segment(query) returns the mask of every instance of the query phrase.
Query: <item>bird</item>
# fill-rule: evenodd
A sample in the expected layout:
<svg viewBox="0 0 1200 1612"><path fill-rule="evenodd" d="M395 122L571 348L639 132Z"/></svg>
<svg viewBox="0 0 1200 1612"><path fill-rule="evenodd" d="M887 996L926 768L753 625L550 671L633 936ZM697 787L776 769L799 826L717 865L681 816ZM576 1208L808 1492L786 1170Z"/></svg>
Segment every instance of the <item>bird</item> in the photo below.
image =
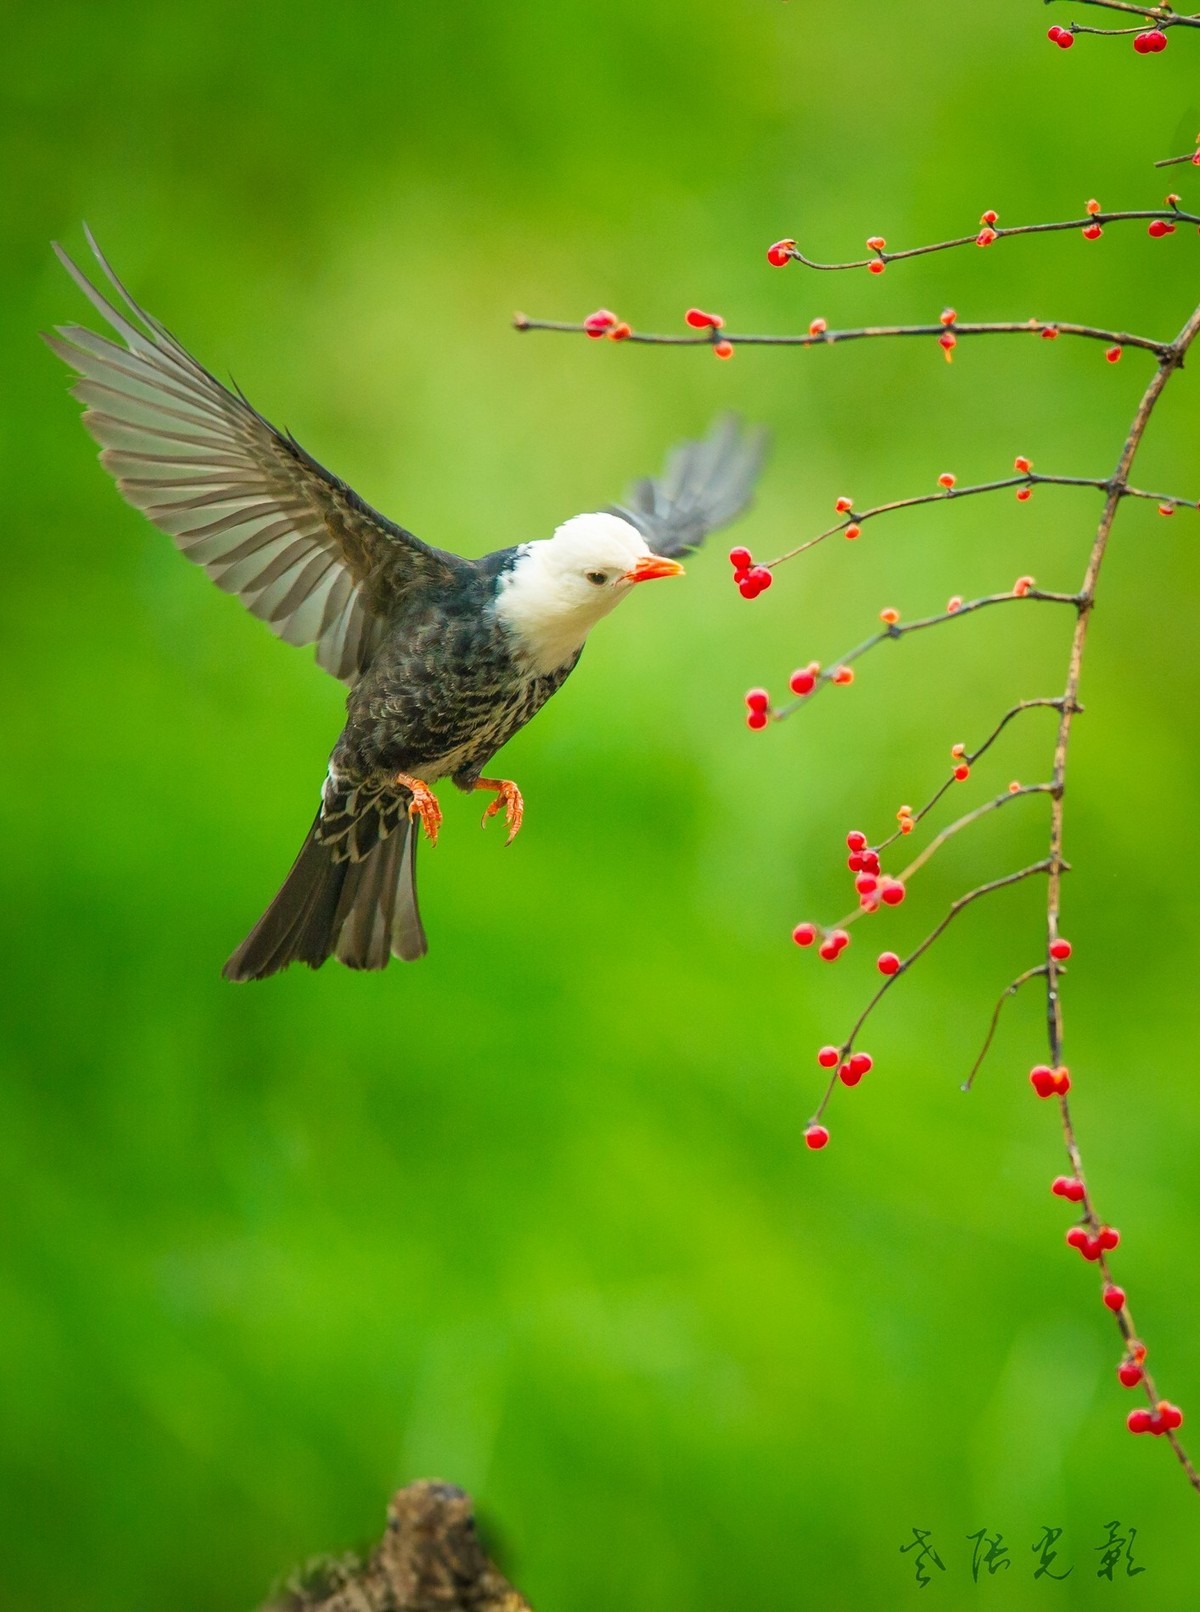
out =
<svg viewBox="0 0 1200 1612"><path fill-rule="evenodd" d="M415 891L415 855L420 834L436 844L442 814L432 785L448 778L461 790L491 792L482 822L504 811L511 844L525 816L523 795L514 780L484 774L493 756L553 695L576 666L589 631L642 583L682 575L681 557L748 507L764 459L766 436L729 414L718 418L704 437L676 445L659 477L636 481L623 502L567 519L551 534L471 559L427 544L380 513L256 410L237 387L222 384L128 294L85 225L85 236L107 287L99 290L56 241L56 257L119 341L75 323L43 338L77 375L71 390L120 494L286 643L314 646L318 665L348 686L347 720L331 754L314 821L278 894L222 969L229 981L262 979L298 961L317 969L331 956L355 970L382 970L392 957L415 961L429 949Z"/></svg>

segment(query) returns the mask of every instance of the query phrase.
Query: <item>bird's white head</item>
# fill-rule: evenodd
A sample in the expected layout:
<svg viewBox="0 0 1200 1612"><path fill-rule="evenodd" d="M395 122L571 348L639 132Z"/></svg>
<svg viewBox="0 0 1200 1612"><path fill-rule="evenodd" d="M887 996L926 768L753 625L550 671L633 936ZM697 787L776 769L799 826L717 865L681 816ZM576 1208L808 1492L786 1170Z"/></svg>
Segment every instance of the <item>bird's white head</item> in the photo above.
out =
<svg viewBox="0 0 1200 1612"><path fill-rule="evenodd" d="M636 583L683 574L683 567L675 560L653 554L638 530L630 522L609 513L592 513L575 516L556 529L552 537L523 545L512 568L502 578L497 600L497 614L513 633L538 672L551 672L574 658L592 627L624 598Z"/></svg>

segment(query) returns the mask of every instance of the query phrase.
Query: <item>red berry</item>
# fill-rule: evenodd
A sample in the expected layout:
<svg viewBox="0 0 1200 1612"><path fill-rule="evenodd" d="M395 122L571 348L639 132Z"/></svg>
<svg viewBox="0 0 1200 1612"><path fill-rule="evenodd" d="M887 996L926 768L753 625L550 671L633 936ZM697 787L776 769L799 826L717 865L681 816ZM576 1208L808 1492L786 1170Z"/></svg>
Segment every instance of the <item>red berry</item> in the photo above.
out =
<svg viewBox="0 0 1200 1612"><path fill-rule="evenodd" d="M812 1124L805 1129L804 1138L807 1146L812 1150L819 1150L825 1147L829 1140L829 1132L824 1126L817 1124Z"/></svg>
<svg viewBox="0 0 1200 1612"><path fill-rule="evenodd" d="M1110 1284L1105 1287L1102 1295L1104 1304L1115 1313L1124 1309L1126 1296L1124 1290L1118 1286Z"/></svg>
<svg viewBox="0 0 1200 1612"><path fill-rule="evenodd" d="M1041 335L1042 339L1051 340L1056 339L1060 333L1056 325L1047 325L1041 331Z"/></svg>
<svg viewBox="0 0 1200 1612"><path fill-rule="evenodd" d="M946 330L938 338L938 342L946 354L948 359L953 350L957 344L957 337L952 331Z"/></svg>
<svg viewBox="0 0 1200 1612"><path fill-rule="evenodd" d="M880 259L874 259L867 264L868 271L876 275L884 273L885 263Z"/></svg>
<svg viewBox="0 0 1200 1612"><path fill-rule="evenodd" d="M611 310L599 309L588 316L584 321L584 331L591 339L599 339L612 327L618 323L617 316Z"/></svg>
<svg viewBox="0 0 1200 1612"><path fill-rule="evenodd" d="M818 317L810 321L809 330L810 336L816 336L824 334L827 329L827 323L824 318Z"/></svg>
<svg viewBox="0 0 1200 1612"><path fill-rule="evenodd" d="M1034 585L1034 578L1027 576L1020 576L1014 584L1013 591L1014 596L1019 597L1025 597Z"/></svg>
<svg viewBox="0 0 1200 1612"><path fill-rule="evenodd" d="M944 326L950 326L955 322L957 317L956 310L948 307L943 310L939 317L940 323Z"/></svg>
<svg viewBox="0 0 1200 1612"><path fill-rule="evenodd" d="M1150 1431L1153 1420L1152 1413L1146 1409L1141 1408L1131 1411L1127 1418L1127 1427L1131 1433L1142 1433Z"/></svg>
<svg viewBox="0 0 1200 1612"><path fill-rule="evenodd" d="M1057 42L1059 37L1064 30L1058 25L1054 25L1048 31L1047 37L1052 41Z"/></svg>
<svg viewBox="0 0 1200 1612"><path fill-rule="evenodd" d="M985 247L991 244L997 237L997 232L989 227L985 226L979 233L976 238L976 244L981 247Z"/></svg>
<svg viewBox="0 0 1200 1612"><path fill-rule="evenodd" d="M1053 1071L1053 1092L1058 1095L1065 1095L1070 1088L1070 1079L1068 1070L1061 1066Z"/></svg>
<svg viewBox="0 0 1200 1612"><path fill-rule="evenodd" d="M1029 501L1033 490L1029 487L1022 487L1016 490L1016 497L1018 501Z"/></svg>
<svg viewBox="0 0 1200 1612"><path fill-rule="evenodd" d="M867 836L860 831L849 831L846 837L846 844L849 850L857 852L867 849Z"/></svg>
<svg viewBox="0 0 1200 1612"><path fill-rule="evenodd" d="M1110 1251L1118 1246L1120 1241L1119 1231L1112 1227L1102 1226L1096 1239L1103 1250Z"/></svg>
<svg viewBox="0 0 1200 1612"><path fill-rule="evenodd" d="M773 243L767 250L767 260L774 266L783 266L789 261L791 250L796 244L794 239L786 238Z"/></svg>
<svg viewBox="0 0 1200 1612"><path fill-rule="evenodd" d="M981 216L980 222L985 225L990 226L995 225L998 220L998 213L994 210L988 208Z"/></svg>
<svg viewBox="0 0 1200 1612"><path fill-rule="evenodd" d="M851 498L844 495L835 500L835 512L840 514L850 512L853 506L853 502Z"/></svg>
<svg viewBox="0 0 1200 1612"><path fill-rule="evenodd" d="M725 360L730 359L734 353L734 345L726 339L715 343L713 349L714 354L718 359Z"/></svg>
<svg viewBox="0 0 1200 1612"><path fill-rule="evenodd" d="M953 596L947 601L946 610L946 614L954 614L961 610L963 602L961 596Z"/></svg>
<svg viewBox="0 0 1200 1612"><path fill-rule="evenodd" d="M789 686L792 692L797 695L807 695L814 689L816 679L813 674L806 669L798 669L791 674L789 681Z"/></svg>
<svg viewBox="0 0 1200 1612"><path fill-rule="evenodd" d="M817 926L810 922L802 922L795 927L792 933L792 940L801 947L811 946L814 942L817 934Z"/></svg>
<svg viewBox="0 0 1200 1612"><path fill-rule="evenodd" d="M852 683L855 675L853 669L841 664L831 675L831 680L834 684L843 686Z"/></svg>
<svg viewBox="0 0 1200 1612"><path fill-rule="evenodd" d="M1101 212L1101 205L1098 200L1092 198L1087 202L1085 210L1088 214L1093 216Z"/></svg>
<svg viewBox="0 0 1200 1612"><path fill-rule="evenodd" d="M1102 1248L1099 1240L1088 1237L1081 1249L1084 1258L1091 1262L1096 1262L1100 1259Z"/></svg>
<svg viewBox="0 0 1200 1612"><path fill-rule="evenodd" d="M862 1077L862 1071L856 1072L852 1064L848 1062L842 1064L839 1070L839 1078L844 1085L852 1087L858 1084Z"/></svg>
<svg viewBox="0 0 1200 1612"><path fill-rule="evenodd" d="M1055 1073L1046 1065L1036 1065L1030 1072L1029 1079L1038 1096L1045 1098L1053 1094L1055 1087Z"/></svg>
<svg viewBox="0 0 1200 1612"><path fill-rule="evenodd" d="M751 552L747 548L739 546L732 548L729 552L729 561L736 570L747 569L753 564Z"/></svg>
<svg viewBox="0 0 1200 1612"><path fill-rule="evenodd" d="M851 1055L847 1066L856 1079L861 1077L870 1071L873 1066L873 1061L870 1055L864 1052L858 1052Z"/></svg>
<svg viewBox="0 0 1200 1612"><path fill-rule="evenodd" d="M947 490L953 489L957 477L952 473L946 472L939 475L938 480L940 486Z"/></svg>
<svg viewBox="0 0 1200 1612"><path fill-rule="evenodd" d="M607 332L608 339L615 341L622 341L632 336L632 327L626 322L620 321Z"/></svg>
<svg viewBox="0 0 1200 1612"><path fill-rule="evenodd" d="M970 777L970 767L964 762L957 765L954 769L954 778L958 781L964 781Z"/></svg>
<svg viewBox="0 0 1200 1612"><path fill-rule="evenodd" d="M873 893L877 889L878 881L874 875L865 872L858 874L855 880L855 887L858 894L865 895Z"/></svg>
<svg viewBox="0 0 1200 1612"><path fill-rule="evenodd" d="M1159 1401L1157 1408L1158 1416L1164 1427L1169 1430L1175 1429L1182 1425L1183 1419L1183 1413L1179 1408L1165 1401Z"/></svg>
<svg viewBox="0 0 1200 1612"><path fill-rule="evenodd" d="M745 696L745 703L751 711L765 712L769 708L770 700L766 690L759 688L753 688Z"/></svg>
<svg viewBox="0 0 1200 1612"><path fill-rule="evenodd" d="M849 945L850 941L850 935L843 929L835 929L830 936L831 942L836 946L839 952Z"/></svg>
<svg viewBox="0 0 1200 1612"><path fill-rule="evenodd" d="M888 606L880 611L880 619L885 625L892 626L896 624L900 619L898 610Z"/></svg>
<svg viewBox="0 0 1200 1612"><path fill-rule="evenodd" d="M752 600L757 597L762 588L747 575L738 581L737 586L742 597L748 600Z"/></svg>
<svg viewBox="0 0 1200 1612"><path fill-rule="evenodd" d="M1165 49L1168 43L1168 39L1165 33L1155 28L1143 36L1146 41L1146 48L1149 53L1156 53Z"/></svg>
<svg viewBox="0 0 1200 1612"><path fill-rule="evenodd" d="M1067 1196L1067 1190L1069 1186L1070 1178L1060 1175L1053 1180L1051 1184L1051 1190L1054 1195L1065 1197Z"/></svg>
<svg viewBox="0 0 1200 1612"><path fill-rule="evenodd" d="M1078 1249L1082 1252L1090 1240L1088 1233L1082 1226L1071 1227L1067 1232L1065 1239L1067 1244L1072 1247Z"/></svg>
<svg viewBox="0 0 1200 1612"><path fill-rule="evenodd" d="M1148 234L1154 238L1161 238L1175 232L1175 224L1162 220L1153 220L1148 227Z"/></svg>
<svg viewBox="0 0 1200 1612"><path fill-rule="evenodd" d="M1088 240L1094 240L1100 238L1103 233L1102 227L1097 223L1093 223L1084 227L1081 232L1084 238Z"/></svg>
<svg viewBox="0 0 1200 1612"><path fill-rule="evenodd" d="M1174 506L1169 504L1161 503L1157 506L1159 515L1170 517L1174 514Z"/></svg>
<svg viewBox="0 0 1200 1612"><path fill-rule="evenodd" d="M886 242L884 238L879 236L872 236L865 241L868 249L875 251L881 251L886 247Z"/></svg>
<svg viewBox="0 0 1200 1612"><path fill-rule="evenodd" d="M861 854L861 870L876 874L880 873L880 863L878 853L873 850L864 850Z"/></svg>
<svg viewBox="0 0 1200 1612"><path fill-rule="evenodd" d="M880 893L882 901L889 906L894 906L903 902L906 892L904 883L897 879L885 880Z"/></svg>
<svg viewBox="0 0 1200 1612"><path fill-rule="evenodd" d="M694 307L688 309L685 314L685 321L688 326L697 329L720 328L724 322L721 316Z"/></svg>
<svg viewBox="0 0 1200 1612"><path fill-rule="evenodd" d="M1028 473L1031 468L1031 462L1026 456L1020 455L1014 459L1014 467L1017 472L1024 473Z"/></svg>
<svg viewBox="0 0 1200 1612"><path fill-rule="evenodd" d="M1071 944L1067 939L1057 938L1049 946L1049 954L1057 960L1066 960L1071 956L1072 950Z"/></svg>
<svg viewBox="0 0 1200 1612"><path fill-rule="evenodd" d="M840 1049L835 1046L828 1045L821 1048L817 1056L818 1064L824 1068L833 1068L840 1062Z"/></svg>
<svg viewBox="0 0 1200 1612"><path fill-rule="evenodd" d="M769 719L765 711L750 710L747 715L746 724L752 731L759 731L765 728Z"/></svg>
<svg viewBox="0 0 1200 1612"><path fill-rule="evenodd" d="M1064 1194L1068 1201L1079 1202L1085 1198L1085 1188L1083 1182L1076 1177L1070 1179L1069 1185Z"/></svg>
<svg viewBox="0 0 1200 1612"><path fill-rule="evenodd" d="M1105 353L1106 360L1110 363L1116 363L1121 359L1122 349L1118 344L1107 349Z"/></svg>
<svg viewBox="0 0 1200 1612"><path fill-rule="evenodd" d="M1132 1360L1126 1360L1119 1366L1117 1375L1121 1384L1126 1387L1133 1387L1143 1380L1144 1371L1141 1365Z"/></svg>
<svg viewBox="0 0 1200 1612"><path fill-rule="evenodd" d="M755 565L750 569L747 580L755 584L757 591L764 591L772 585L773 575L771 571L762 565Z"/></svg>
<svg viewBox="0 0 1200 1612"><path fill-rule="evenodd" d="M854 540L861 534L861 526L857 523L851 522L845 529L845 537L849 540Z"/></svg>
<svg viewBox="0 0 1200 1612"><path fill-rule="evenodd" d="M886 976L892 976L900 970L900 958L893 952L884 952L878 957L876 966L880 973Z"/></svg>
<svg viewBox="0 0 1200 1612"><path fill-rule="evenodd" d="M1062 29L1055 43L1062 49L1070 48L1075 43L1073 33L1066 29Z"/></svg>
<svg viewBox="0 0 1200 1612"><path fill-rule="evenodd" d="M826 940L818 949L818 955L824 960L829 961L836 960L839 954L841 948L835 944L832 940Z"/></svg>
<svg viewBox="0 0 1200 1612"><path fill-rule="evenodd" d="M1133 40L1133 47L1136 53L1145 54L1150 52L1150 47L1148 43L1149 35L1144 32L1135 36Z"/></svg>

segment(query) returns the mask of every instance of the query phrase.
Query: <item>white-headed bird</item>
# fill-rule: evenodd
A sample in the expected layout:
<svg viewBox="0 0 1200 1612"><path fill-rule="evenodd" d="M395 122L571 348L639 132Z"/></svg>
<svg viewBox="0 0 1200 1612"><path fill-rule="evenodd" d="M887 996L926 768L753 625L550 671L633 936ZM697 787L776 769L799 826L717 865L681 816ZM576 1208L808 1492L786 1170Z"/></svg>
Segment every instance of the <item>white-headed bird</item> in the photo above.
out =
<svg viewBox="0 0 1200 1612"><path fill-rule="evenodd" d="M761 463L764 439L727 416L704 439L675 448L660 479L636 483L624 505L567 519L552 535L472 559L429 546L379 513L205 369L125 292L89 234L88 240L117 300L102 295L56 244L61 262L122 343L76 325L60 327L48 344L79 375L72 392L85 406L83 419L122 495L287 643L315 645L318 664L349 685L348 720L334 748L315 821L283 886L223 971L231 980L261 979L297 960L317 968L331 955L354 969L381 969L392 955L412 961L428 950L413 881L418 825L435 842L442 815L431 785L448 777L462 790L492 792L483 821L503 809L512 841L525 809L515 782L483 775L492 757L562 684L577 662L589 631L641 582L682 574L678 558L746 507Z"/></svg>

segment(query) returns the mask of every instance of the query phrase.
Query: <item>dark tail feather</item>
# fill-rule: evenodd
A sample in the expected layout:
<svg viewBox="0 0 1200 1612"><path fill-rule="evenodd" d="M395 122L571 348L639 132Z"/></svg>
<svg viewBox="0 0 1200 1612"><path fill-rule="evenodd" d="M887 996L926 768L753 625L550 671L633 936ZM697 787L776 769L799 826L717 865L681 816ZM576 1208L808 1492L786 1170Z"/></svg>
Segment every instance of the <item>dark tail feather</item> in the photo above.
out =
<svg viewBox="0 0 1200 1612"><path fill-rule="evenodd" d="M319 813L291 870L271 905L223 968L224 977L236 981L264 978L299 960L316 969L332 954L351 968L377 970L386 966L392 954L410 962L426 954L427 942L418 909L415 886L415 849L418 835L405 818L360 861L335 860L331 848L317 837L321 819Z"/></svg>

